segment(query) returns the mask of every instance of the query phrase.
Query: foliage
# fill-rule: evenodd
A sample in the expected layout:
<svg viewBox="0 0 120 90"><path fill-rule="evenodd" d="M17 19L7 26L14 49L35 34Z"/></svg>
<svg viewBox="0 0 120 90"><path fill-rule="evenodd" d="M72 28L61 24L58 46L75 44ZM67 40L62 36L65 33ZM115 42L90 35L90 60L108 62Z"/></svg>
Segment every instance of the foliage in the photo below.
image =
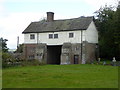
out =
<svg viewBox="0 0 120 90"><path fill-rule="evenodd" d="M47 21L46 17L42 17L40 20L40 22L46 22Z"/></svg>
<svg viewBox="0 0 120 90"><path fill-rule="evenodd" d="M19 60L9 55L8 53L8 56L6 52L3 56L6 55L5 58L7 58L3 60L2 63L2 67L5 68L13 67L20 66L32 66L45 65L45 63L44 62L40 62L37 60L23 60L19 59ZM9 58L8 59L8 57L9 57Z"/></svg>
<svg viewBox="0 0 120 90"><path fill-rule="evenodd" d="M11 57L9 53L8 52L7 43L5 43L9 40L1 38L0 39L0 51L1 49L0 53L2 57L2 61L1 64L2 62L2 67L8 67L7 62Z"/></svg>
<svg viewBox="0 0 120 90"><path fill-rule="evenodd" d="M117 8L117 11L115 12L114 23L115 23L114 26L114 32L115 30L114 34L115 40L115 44L120 44L120 8Z"/></svg>
<svg viewBox="0 0 120 90"><path fill-rule="evenodd" d="M97 65L91 65L85 64L87 65L53 65L35 66L19 67L15 67L3 69L3 88L118 88L118 67L109 66Z"/></svg>
<svg viewBox="0 0 120 90"><path fill-rule="evenodd" d="M120 35L120 22L119 24L120 20L119 22L120 15L117 13L120 13L118 8L117 12L116 10L115 12L114 7L109 6L105 5L105 7L101 8L97 11L95 12L97 17L97 19L95 21L98 28L99 34L99 43L100 53L100 57L103 58L112 59L113 57L117 57L117 60L120 60L118 59L119 55L119 53L120 47L119 49L120 42L119 44L120 38L119 39ZM117 41L117 45L116 43Z"/></svg>
<svg viewBox="0 0 120 90"><path fill-rule="evenodd" d="M7 43L5 43L9 40L1 38L0 39L0 44L1 42L0 47L2 47L2 52L8 52Z"/></svg>
<svg viewBox="0 0 120 90"><path fill-rule="evenodd" d="M37 60L23 60L20 65L23 66L34 66L41 65L45 65L45 63L40 62Z"/></svg>
<svg viewBox="0 0 120 90"><path fill-rule="evenodd" d="M119 3L116 13L115 11L114 24L114 37L115 41L114 41L116 48L116 54L119 60L120 60L120 1Z"/></svg>
<svg viewBox="0 0 120 90"><path fill-rule="evenodd" d="M14 60L12 56L8 53L3 52L2 55L2 67L4 68L13 66L7 63L12 62L14 61L12 60Z"/></svg>
<svg viewBox="0 0 120 90"><path fill-rule="evenodd" d="M23 48L24 44L20 44L18 48L17 46L17 51L16 49L15 53L22 53L23 52Z"/></svg>
<svg viewBox="0 0 120 90"><path fill-rule="evenodd" d="M8 53L2 53L2 59L6 61L10 59L11 58L13 57Z"/></svg>

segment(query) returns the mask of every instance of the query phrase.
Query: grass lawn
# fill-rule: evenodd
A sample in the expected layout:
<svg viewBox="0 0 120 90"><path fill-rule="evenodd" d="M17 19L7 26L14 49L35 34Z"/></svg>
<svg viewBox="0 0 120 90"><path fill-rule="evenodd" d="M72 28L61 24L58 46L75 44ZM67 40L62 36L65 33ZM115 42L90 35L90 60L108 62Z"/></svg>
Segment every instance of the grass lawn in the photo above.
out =
<svg viewBox="0 0 120 90"><path fill-rule="evenodd" d="M18 67L6 68L8 69L3 69L3 83L2 81L3 88L118 88L118 67L112 66L95 65L91 65L85 64L87 65L53 65L35 66Z"/></svg>

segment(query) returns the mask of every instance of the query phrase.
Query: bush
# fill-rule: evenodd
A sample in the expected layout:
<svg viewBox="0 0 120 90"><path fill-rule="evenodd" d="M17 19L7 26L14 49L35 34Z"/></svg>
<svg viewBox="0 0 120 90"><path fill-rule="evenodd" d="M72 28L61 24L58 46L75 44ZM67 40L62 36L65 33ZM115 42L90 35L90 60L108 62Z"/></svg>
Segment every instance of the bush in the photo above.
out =
<svg viewBox="0 0 120 90"><path fill-rule="evenodd" d="M19 66L28 66L35 65L33 66L40 65L45 65L45 63L43 62L38 61L40 60L26 60L15 58L12 54L8 53L3 53L2 56L2 68L5 68Z"/></svg>
<svg viewBox="0 0 120 90"><path fill-rule="evenodd" d="M29 66L33 65L34 66L41 65L45 65L45 63L43 62L41 62L37 60L24 60L21 62L21 66Z"/></svg>
<svg viewBox="0 0 120 90"><path fill-rule="evenodd" d="M8 53L2 53L2 68L5 68L13 66L12 65L13 60L12 56Z"/></svg>

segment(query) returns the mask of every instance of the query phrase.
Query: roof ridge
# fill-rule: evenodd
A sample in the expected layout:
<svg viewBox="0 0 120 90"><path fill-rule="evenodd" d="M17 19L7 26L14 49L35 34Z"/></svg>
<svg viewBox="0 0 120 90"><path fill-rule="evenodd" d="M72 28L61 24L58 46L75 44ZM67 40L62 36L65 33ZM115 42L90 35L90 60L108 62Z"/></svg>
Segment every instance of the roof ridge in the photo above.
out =
<svg viewBox="0 0 120 90"><path fill-rule="evenodd" d="M83 16L76 18L64 19L58 19L51 22L58 21L62 21L71 20L84 18L93 18L95 16L89 16L85 17L87 16L81 17ZM30 22L33 23L38 23L42 21L32 21L34 22ZM45 22L47 22L46 20Z"/></svg>
<svg viewBox="0 0 120 90"><path fill-rule="evenodd" d="M22 32L25 33L29 33L34 32L32 33L49 32L54 31L54 32L58 31L57 32L62 30L63 31L76 30L80 29L78 30L83 30L84 29L85 31L93 20L93 16L88 16L90 17L81 17L68 19L64 19L60 20L62 19L58 20L55 20L51 22L43 21L39 21L31 22L31 24Z"/></svg>
<svg viewBox="0 0 120 90"><path fill-rule="evenodd" d="M89 16L85 17L87 16L81 17L83 16L76 18L64 19L58 19L53 21L60 21L71 20L75 19L88 18L93 18L95 16Z"/></svg>

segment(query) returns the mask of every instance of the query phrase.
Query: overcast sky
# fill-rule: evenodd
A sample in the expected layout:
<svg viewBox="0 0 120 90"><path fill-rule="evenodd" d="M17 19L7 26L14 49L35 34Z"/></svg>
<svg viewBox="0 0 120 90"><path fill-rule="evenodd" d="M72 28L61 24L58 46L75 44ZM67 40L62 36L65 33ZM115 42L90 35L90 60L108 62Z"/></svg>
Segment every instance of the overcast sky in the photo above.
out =
<svg viewBox="0 0 120 90"><path fill-rule="evenodd" d="M45 17L46 17L46 12L48 12L50 11L55 13L54 17L56 18L54 19L63 19L76 18L82 16L92 16L95 14L92 14L102 6L105 6L105 4L110 5L116 5L118 0L0 0L0 37L3 37L4 39L8 39L7 46L11 49L15 49L17 46L17 36L19 36L20 40L20 44L23 43L24 43L24 37L22 33L25 29L31 22L38 21Z"/></svg>

